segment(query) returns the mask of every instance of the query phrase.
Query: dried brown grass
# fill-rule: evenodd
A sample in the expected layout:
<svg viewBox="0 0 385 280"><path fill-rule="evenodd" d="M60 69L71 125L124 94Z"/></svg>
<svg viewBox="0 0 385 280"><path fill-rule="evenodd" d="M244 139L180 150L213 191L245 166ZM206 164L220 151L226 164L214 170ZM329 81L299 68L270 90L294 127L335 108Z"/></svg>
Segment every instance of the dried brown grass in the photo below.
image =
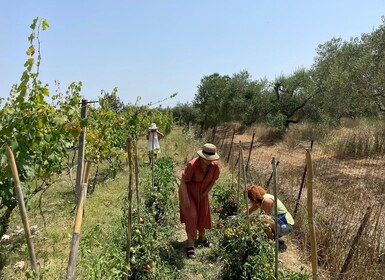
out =
<svg viewBox="0 0 385 280"><path fill-rule="evenodd" d="M385 175L382 170L385 163L384 151L385 131L381 123L355 122L349 122L347 126L333 129L322 126L301 125L290 128L282 139L275 135L274 130L264 126L256 126L243 129L242 134L238 132L233 140L233 147L231 153L236 159L236 145L242 140L244 152L252 146L248 176L250 180L264 185L271 173L271 162L272 156L280 162L278 169L278 180L279 194L292 213L297 200L305 165L305 148L310 146L310 141L314 140L312 155L314 174L314 192L313 199L314 203L319 267L327 271L329 276L323 279L337 279L345 262L349 264L343 275L345 279L384 279L385 270L385 238L382 233L385 229L385 224L380 217L385 217L385 212L382 206L385 198ZM309 254L309 246L306 204L306 183L299 204L296 220L295 233L302 241L303 254ZM229 133L222 141L227 144L222 147L222 153L230 155L231 137ZM368 207L372 210L368 220L363 220ZM254 133L254 142L250 143ZM218 134L219 139L225 136ZM243 156L249 156L246 151ZM359 234L360 226L363 231Z"/></svg>

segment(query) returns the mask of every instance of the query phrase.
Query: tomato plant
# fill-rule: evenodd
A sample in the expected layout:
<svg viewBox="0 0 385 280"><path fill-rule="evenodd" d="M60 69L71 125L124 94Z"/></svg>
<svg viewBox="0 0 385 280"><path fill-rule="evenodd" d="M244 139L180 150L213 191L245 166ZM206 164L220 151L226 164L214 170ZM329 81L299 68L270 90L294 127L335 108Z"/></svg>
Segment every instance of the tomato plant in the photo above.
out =
<svg viewBox="0 0 385 280"><path fill-rule="evenodd" d="M218 185L213 189L214 211L218 213L221 220L222 220L237 213L237 191L235 183L231 182L224 185ZM243 199L243 196L240 197Z"/></svg>

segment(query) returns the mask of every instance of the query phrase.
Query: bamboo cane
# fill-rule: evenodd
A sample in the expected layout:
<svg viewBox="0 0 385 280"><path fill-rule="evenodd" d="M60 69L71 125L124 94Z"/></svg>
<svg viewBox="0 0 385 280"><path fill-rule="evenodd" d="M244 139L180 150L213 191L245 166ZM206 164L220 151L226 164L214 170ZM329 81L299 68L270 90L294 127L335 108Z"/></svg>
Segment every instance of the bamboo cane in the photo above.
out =
<svg viewBox="0 0 385 280"><path fill-rule="evenodd" d="M132 164L132 151L131 140L129 137L127 140L127 145L128 149L127 151L128 155L129 171L128 194L128 201L129 205L128 212L127 236L126 261L126 268L129 269L130 265L130 256L132 233L132 176L133 171ZM125 279L127 280L128 278L128 271L126 271L126 274Z"/></svg>
<svg viewBox="0 0 385 280"><path fill-rule="evenodd" d="M85 167L84 169L82 182L83 184L82 188L83 196L83 216L85 213L85 207L87 195L87 190L89 177L91 165L91 163L92 162L88 161L86 162L85 163Z"/></svg>
<svg viewBox="0 0 385 280"><path fill-rule="evenodd" d="M248 204L247 189L247 179L246 174L243 157L243 151L241 143L241 141L239 141L240 156L240 160L239 160L243 177L244 188L243 192L244 194L245 204L247 216L247 219L248 233L250 237L250 216Z"/></svg>
<svg viewBox="0 0 385 280"><path fill-rule="evenodd" d="M278 279L278 255L279 247L278 236L279 238L278 229L278 206L277 183L277 173L276 168L277 166L275 158L273 157L271 162L272 164L273 191L274 199L274 212L275 232L274 236L275 240L275 279Z"/></svg>
<svg viewBox="0 0 385 280"><path fill-rule="evenodd" d="M21 217L23 225L27 243L31 264L33 272L36 276L38 273L38 268L35 254L34 247L31 234L27 212L25 205L24 198L20 183L18 172L14 155L10 147L6 144L6 152L9 160L9 164L11 169L14 182L16 196L18 203Z"/></svg>
<svg viewBox="0 0 385 280"><path fill-rule="evenodd" d="M83 173L80 195L76 210L75 220L71 244L69 260L67 270L66 280L71 280L75 279L76 267L76 263L78 255L78 250L79 246L81 229L84 213L86 196L87 194L87 187L89 176L91 163L87 162L84 174Z"/></svg>
<svg viewBox="0 0 385 280"><path fill-rule="evenodd" d="M138 223L140 223L140 204L139 185L140 183L139 178L139 174L138 155L138 148L137 141L135 141L134 143L134 147L135 155L134 153L135 169L135 185L136 193L137 207L138 219Z"/></svg>
<svg viewBox="0 0 385 280"><path fill-rule="evenodd" d="M155 164L154 160L155 162L154 151L154 143L155 137L154 132L151 132L152 138L152 143L151 158L151 162L152 178L152 188L156 187L155 186Z"/></svg>
<svg viewBox="0 0 385 280"><path fill-rule="evenodd" d="M318 267L317 258L318 260L317 251L317 245L313 217L313 169L310 151L307 147L306 151L306 155L307 177L307 201L308 221L310 237L311 249L312 275L312 280L318 280Z"/></svg>
<svg viewBox="0 0 385 280"><path fill-rule="evenodd" d="M240 205L240 191L241 175L241 163L239 159L240 159L241 152L239 151L242 149L239 149L237 164L238 165L237 182L237 213L239 213Z"/></svg>
<svg viewBox="0 0 385 280"><path fill-rule="evenodd" d="M84 161L85 147L85 143L86 129L87 128L83 127L82 128L79 138L78 159L77 174L76 180L75 191L76 201L80 200L81 192L84 167L83 165ZM87 100L83 99L81 105L81 119L85 119L87 116Z"/></svg>

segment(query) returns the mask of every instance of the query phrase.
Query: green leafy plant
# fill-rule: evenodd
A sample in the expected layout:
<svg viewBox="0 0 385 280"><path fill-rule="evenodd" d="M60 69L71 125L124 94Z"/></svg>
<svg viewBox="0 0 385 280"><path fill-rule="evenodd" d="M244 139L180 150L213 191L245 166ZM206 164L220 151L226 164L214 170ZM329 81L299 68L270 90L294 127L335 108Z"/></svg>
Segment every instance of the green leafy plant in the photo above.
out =
<svg viewBox="0 0 385 280"><path fill-rule="evenodd" d="M263 230L267 226L263 215L254 215L250 225L250 232L247 225L247 219L243 214L231 219L227 219L219 237L219 245L217 253L224 263L223 275L221 276L225 279L262 279L271 280L275 279L274 250L273 242L268 240ZM279 279L309 279L308 275L304 274L299 274L281 269L279 271Z"/></svg>
<svg viewBox="0 0 385 280"><path fill-rule="evenodd" d="M176 209L177 205L175 196L174 196L176 187L178 183L177 178L174 173L172 159L168 157L162 157L157 160L155 164L154 181L154 187L151 186L151 182L147 182L148 186L144 188L146 189L145 196L145 203L146 209L154 214L154 221L159 222L166 221L172 213L176 213ZM174 197L174 199L170 199Z"/></svg>
<svg viewBox="0 0 385 280"><path fill-rule="evenodd" d="M216 212L219 214L219 219L223 220L224 219L237 213L237 201L238 193L236 188L236 184L233 182L231 183L225 183L225 185L220 185L216 186L213 190L214 210Z"/></svg>

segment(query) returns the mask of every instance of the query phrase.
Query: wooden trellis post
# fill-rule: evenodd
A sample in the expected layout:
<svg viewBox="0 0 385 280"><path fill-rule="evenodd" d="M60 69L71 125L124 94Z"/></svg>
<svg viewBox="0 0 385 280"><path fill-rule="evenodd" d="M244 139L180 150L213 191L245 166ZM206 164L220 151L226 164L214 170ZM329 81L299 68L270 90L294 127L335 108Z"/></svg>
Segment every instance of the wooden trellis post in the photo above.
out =
<svg viewBox="0 0 385 280"><path fill-rule="evenodd" d="M265 189L267 190L273 177L274 173L274 171L272 171L269 177L264 186ZM278 167L279 163L279 161L276 161L275 166Z"/></svg>
<svg viewBox="0 0 385 280"><path fill-rule="evenodd" d="M234 128L232 137L229 150L226 162L228 163L229 161L230 156L232 149L233 142L235 133L235 129Z"/></svg>
<svg viewBox="0 0 385 280"><path fill-rule="evenodd" d="M369 220L372 211L372 207L367 207L366 212L363 218L360 226L353 240L348 253L346 257L343 265L341 268L339 275L339 279L343 279L344 278L344 274L347 270L353 257L355 251L357 247L359 239L360 239Z"/></svg>
<svg viewBox="0 0 385 280"><path fill-rule="evenodd" d="M19 207L19 209L23 225L26 238L27 245L30 259L33 272L36 276L38 273L38 268L34 248L30 229L28 217L27 212L25 205L23 193L21 188L19 176L14 155L11 149L8 145L5 145L10 167L12 172L13 180L14 180L15 192Z"/></svg>
<svg viewBox="0 0 385 280"><path fill-rule="evenodd" d="M250 145L248 157L246 165L246 172L248 171L250 159L253 146L254 139L255 135L255 132L253 132L251 143Z"/></svg>
<svg viewBox="0 0 385 280"><path fill-rule="evenodd" d="M76 263L78 255L78 251L80 239L80 234L84 211L85 200L87 192L87 187L89 175L90 168L87 167L83 177L82 178L81 188L80 192L80 196L78 200L76 211L74 227L72 236L70 252L69 261L68 263L66 279L69 280L75 280ZM86 165L90 166L90 164Z"/></svg>
<svg viewBox="0 0 385 280"><path fill-rule="evenodd" d="M227 132L228 128L226 127L224 135L222 139L221 146L220 144L220 149L222 149L224 142L225 138L226 140Z"/></svg>
<svg viewBox="0 0 385 280"><path fill-rule="evenodd" d="M278 238L279 238L278 231L278 204L277 183L277 173L276 168L277 166L275 158L273 157L271 162L272 164L272 171L273 185L274 205L274 219L276 231L274 235L275 239L275 279L278 279L278 261L279 263L278 256L279 245Z"/></svg>
<svg viewBox="0 0 385 280"><path fill-rule="evenodd" d="M129 137L127 140L127 152L128 156L129 172L128 193L128 201L129 205L128 211L127 232L127 236L126 257L126 265L127 269L129 268L130 264L130 256L132 233L132 179L133 175L132 156L132 149L131 140ZM128 278L128 271L126 271L126 274L125 279L127 280Z"/></svg>
<svg viewBox="0 0 385 280"><path fill-rule="evenodd" d="M140 223L140 204L139 185L140 183L139 178L139 174L138 155L138 148L137 141L135 141L134 143L134 147L135 155L134 153L135 169L135 185L136 193L137 207L138 219L138 223Z"/></svg>
<svg viewBox="0 0 385 280"><path fill-rule="evenodd" d="M295 219L297 212L299 204L299 203L301 196L304 185L306 175L307 171L307 165L305 165L303 174L300 187L299 193L297 198L293 215L294 220ZM311 151L313 147L313 143L314 141L312 139L310 146L310 151Z"/></svg>
<svg viewBox="0 0 385 280"><path fill-rule="evenodd" d="M243 191L244 195L246 211L247 215L247 219L248 233L250 237L250 216L248 204L247 187L247 178L244 164L243 155L243 151L241 143L241 141L239 141L239 145L240 153L239 151L240 157L239 161L240 169L240 173L242 173L242 177L244 185Z"/></svg>
<svg viewBox="0 0 385 280"><path fill-rule="evenodd" d="M311 252L312 272L313 280L318 280L318 266L317 245L313 217L313 169L310 151L308 147L306 150L306 155L307 177L307 206L308 218L308 222L310 237Z"/></svg>
<svg viewBox="0 0 385 280"><path fill-rule="evenodd" d="M75 191L76 201L80 200L82 184L84 166L83 165L84 161L85 147L86 127L82 127L82 129L79 137L78 158L77 174L76 179ZM88 103L86 99L83 99L81 105L81 120L84 120L87 116L87 103Z"/></svg>

